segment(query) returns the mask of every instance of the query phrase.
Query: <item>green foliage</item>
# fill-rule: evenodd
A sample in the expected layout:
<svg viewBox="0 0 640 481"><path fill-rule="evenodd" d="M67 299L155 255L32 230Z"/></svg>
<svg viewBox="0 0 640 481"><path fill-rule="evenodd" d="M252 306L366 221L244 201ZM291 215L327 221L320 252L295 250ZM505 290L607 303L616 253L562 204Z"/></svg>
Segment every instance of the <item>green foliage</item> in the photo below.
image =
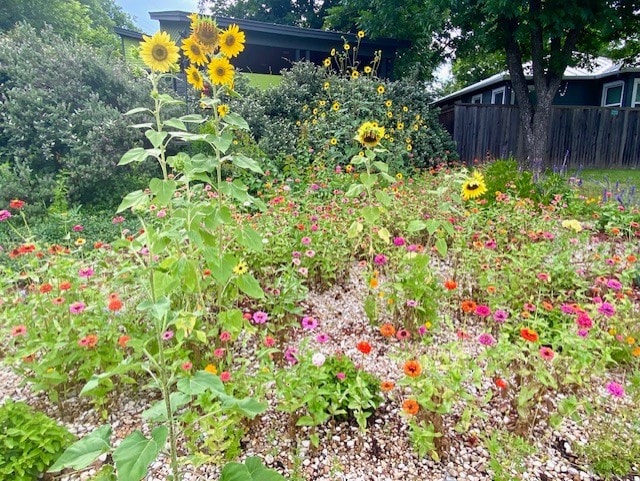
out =
<svg viewBox="0 0 640 481"><path fill-rule="evenodd" d="M486 437L484 443L490 455L489 467L493 472L493 479L496 481L515 481L521 478L512 475L511 472L513 470L520 474L524 473L528 465L525 457L535 454L536 448L527 440L511 433L496 430Z"/></svg>
<svg viewBox="0 0 640 481"><path fill-rule="evenodd" d="M515 159L505 159L492 161L483 170L485 174L485 180L487 188L487 192L484 197L490 202L494 202L496 198L496 192L509 193L520 198L534 198L536 191L531 172L521 169Z"/></svg>
<svg viewBox="0 0 640 481"><path fill-rule="evenodd" d="M238 463L234 462L226 464L222 471L220 481L284 481L285 479L282 475L273 470L265 468L259 458L255 457L248 457L244 463Z"/></svg>
<svg viewBox="0 0 640 481"><path fill-rule="evenodd" d="M11 479L17 481L35 481L53 462L72 441L73 437L69 432L43 413L37 412L24 403L7 399L0 407L0 479Z"/></svg>
<svg viewBox="0 0 640 481"><path fill-rule="evenodd" d="M128 127L121 114L134 105L143 103L145 96L143 84L135 80L124 64L87 46L62 39L49 29L45 29L39 34L32 28L23 24L0 36L0 97L3 101L0 107L0 163L8 165L0 177L1 200L20 198L35 206L47 206L55 200L60 208L66 190L65 200L70 203L100 204L112 207L116 199L139 182L138 177L147 175L144 169L115 169L119 156L140 140L140 135Z"/></svg>

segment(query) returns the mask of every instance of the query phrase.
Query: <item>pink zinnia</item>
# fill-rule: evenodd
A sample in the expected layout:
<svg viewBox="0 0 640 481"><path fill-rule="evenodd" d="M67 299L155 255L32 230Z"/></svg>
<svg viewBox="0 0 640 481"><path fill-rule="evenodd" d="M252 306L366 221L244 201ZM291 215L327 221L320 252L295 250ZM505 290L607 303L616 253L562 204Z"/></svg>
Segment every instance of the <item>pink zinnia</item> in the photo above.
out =
<svg viewBox="0 0 640 481"><path fill-rule="evenodd" d="M225 352L226 351L222 348L216 348L214 351L214 357L219 358L223 357Z"/></svg>
<svg viewBox="0 0 640 481"><path fill-rule="evenodd" d="M167 330L161 336L164 341L167 341L173 338L174 336L174 335L173 331L169 330Z"/></svg>
<svg viewBox="0 0 640 481"><path fill-rule="evenodd" d="M267 347L273 347L275 344L275 340L274 338L270 336L266 336L264 340L264 345Z"/></svg>
<svg viewBox="0 0 640 481"><path fill-rule="evenodd" d="M84 227L81 225L77 224L72 227L72 230L75 232L80 232L84 230Z"/></svg>
<svg viewBox="0 0 640 481"><path fill-rule="evenodd" d="M417 301L413 300L407 300L406 303L407 307L413 308L417 307L418 304Z"/></svg>
<svg viewBox="0 0 640 481"><path fill-rule="evenodd" d="M88 278L94 275L94 270L90 267L86 267L79 269L78 273L80 277Z"/></svg>
<svg viewBox="0 0 640 481"><path fill-rule="evenodd" d="M301 239L301 243L304 245L310 245L311 243L311 239L308 237L304 237Z"/></svg>
<svg viewBox="0 0 640 481"><path fill-rule="evenodd" d="M396 246L401 246L405 245L405 239L402 237L395 237L393 240L393 244Z"/></svg>
<svg viewBox="0 0 640 481"><path fill-rule="evenodd" d="M12 337L17 337L26 335L27 331L27 330L26 326L21 324L21 325L14 326L11 331L11 333Z"/></svg>
<svg viewBox="0 0 640 481"><path fill-rule="evenodd" d="M227 342L231 340L231 333L227 331L223 331L220 335L220 340L223 342Z"/></svg>
<svg viewBox="0 0 640 481"><path fill-rule="evenodd" d="M329 336L325 333L321 333L316 336L316 342L323 344L324 343L328 342L329 338Z"/></svg>
<svg viewBox="0 0 640 481"><path fill-rule="evenodd" d="M614 279L608 279L606 284L607 286L608 287L614 290L618 290L622 289L622 285L618 280Z"/></svg>
<svg viewBox="0 0 640 481"><path fill-rule="evenodd" d="M344 372L338 372L336 375L336 377L340 380L344 380L346 376Z"/></svg>
<svg viewBox="0 0 640 481"><path fill-rule="evenodd" d="M388 260L386 256L383 254L376 254L374 258L374 263L377 265L384 265L386 264Z"/></svg>
<svg viewBox="0 0 640 481"><path fill-rule="evenodd" d="M86 306L83 302L75 302L70 305L69 309L72 314L79 314L83 312L85 310Z"/></svg>
<svg viewBox="0 0 640 481"><path fill-rule="evenodd" d="M301 325L303 329L310 331L314 330L318 325L318 321L313 318L314 317L308 316L304 316L301 321Z"/></svg>
<svg viewBox="0 0 640 481"><path fill-rule="evenodd" d="M4 209L2 210L0 210L0 222L9 219L12 215L8 210Z"/></svg>
<svg viewBox="0 0 640 481"><path fill-rule="evenodd" d="M603 302L598 308L598 312L602 314L607 317L612 317L615 313L615 309L613 305L607 302Z"/></svg>
<svg viewBox="0 0 640 481"><path fill-rule="evenodd" d="M485 242L485 248L493 250L494 249L496 249L497 245L495 241L496 240L490 239L489 241Z"/></svg>
<svg viewBox="0 0 640 481"><path fill-rule="evenodd" d="M478 336L478 341L481 345L488 346L493 346L496 342L495 338L490 334L488 333L483 333Z"/></svg>
<svg viewBox="0 0 640 481"><path fill-rule="evenodd" d="M314 250L308 249L305 253L306 256L310 258L313 258L315 255L316 254Z"/></svg>
<svg viewBox="0 0 640 481"><path fill-rule="evenodd" d="M508 319L509 315L505 310L499 309L497 310L496 310L493 317L496 323L503 323Z"/></svg>
<svg viewBox="0 0 640 481"><path fill-rule="evenodd" d="M253 314L252 318L254 323L257 324L263 324L267 322L268 318L268 314L262 311L257 311Z"/></svg>
<svg viewBox="0 0 640 481"><path fill-rule="evenodd" d="M223 382L227 382L231 380L231 374L227 371L223 371L220 375L220 380Z"/></svg>
<svg viewBox="0 0 640 481"><path fill-rule="evenodd" d="M297 349L292 347L290 347L285 350L284 356L286 361L291 364L294 364L298 362L296 355L297 351Z"/></svg>
<svg viewBox="0 0 640 481"><path fill-rule="evenodd" d="M581 312L576 319L576 324L577 324L579 328L588 329L589 329L593 326L593 322L589 315L583 312Z"/></svg>
<svg viewBox="0 0 640 481"><path fill-rule="evenodd" d="M625 394L624 387L620 384L614 381L610 381L606 386L606 388L610 395L620 398L624 396Z"/></svg>
<svg viewBox="0 0 640 481"><path fill-rule="evenodd" d="M540 348L539 353L542 358L549 361L553 359L555 355L554 351L551 348L544 346Z"/></svg>
<svg viewBox="0 0 640 481"><path fill-rule="evenodd" d="M475 312L478 316L483 317L488 317L491 313L491 311L489 307L485 305L477 305L475 309Z"/></svg>
<svg viewBox="0 0 640 481"><path fill-rule="evenodd" d="M411 336L410 332L406 329L402 328L397 331L396 336L397 339L402 341L403 340L409 339Z"/></svg>
<svg viewBox="0 0 640 481"><path fill-rule="evenodd" d="M561 312L565 313L566 314L572 314L576 312L575 308L570 304L565 303L561 305Z"/></svg>
<svg viewBox="0 0 640 481"><path fill-rule="evenodd" d="M185 361L187 362L182 363L181 368L185 371L189 371L191 370L193 366L191 362L189 361Z"/></svg>

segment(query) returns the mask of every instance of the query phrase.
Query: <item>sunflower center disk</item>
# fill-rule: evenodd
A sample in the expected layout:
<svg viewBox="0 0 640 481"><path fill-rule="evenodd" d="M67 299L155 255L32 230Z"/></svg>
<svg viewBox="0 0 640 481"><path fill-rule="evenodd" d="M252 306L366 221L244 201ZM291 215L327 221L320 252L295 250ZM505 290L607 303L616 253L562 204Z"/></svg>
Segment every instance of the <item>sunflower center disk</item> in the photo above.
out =
<svg viewBox="0 0 640 481"><path fill-rule="evenodd" d="M165 47L160 45L155 45L152 52L153 58L157 61L161 61L165 60L168 56L168 52L166 48Z"/></svg>

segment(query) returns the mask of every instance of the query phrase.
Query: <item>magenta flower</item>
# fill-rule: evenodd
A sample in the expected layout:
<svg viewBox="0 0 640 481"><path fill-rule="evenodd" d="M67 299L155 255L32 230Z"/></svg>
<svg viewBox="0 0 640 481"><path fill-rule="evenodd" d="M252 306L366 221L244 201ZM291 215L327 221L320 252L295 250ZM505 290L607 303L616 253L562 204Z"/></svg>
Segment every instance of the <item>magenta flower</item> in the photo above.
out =
<svg viewBox="0 0 640 481"><path fill-rule="evenodd" d="M394 237L393 242L394 245L397 246L404 246L405 244L406 243L404 238L402 237Z"/></svg>
<svg viewBox="0 0 640 481"><path fill-rule="evenodd" d="M418 251L418 246L415 244L411 244L406 247L406 248L408 252L414 252Z"/></svg>
<svg viewBox="0 0 640 481"><path fill-rule="evenodd" d="M618 280L614 279L608 279L606 284L607 286L608 287L614 290L618 290L622 289L622 285Z"/></svg>
<svg viewBox="0 0 640 481"><path fill-rule="evenodd" d="M418 305L417 301L413 300L407 300L406 302L406 306L412 308L418 307L416 306Z"/></svg>
<svg viewBox="0 0 640 481"><path fill-rule="evenodd" d="M624 387L620 384L614 381L610 381L606 386L606 388L610 395L614 396L615 397L620 398L624 397L625 394Z"/></svg>
<svg viewBox="0 0 640 481"><path fill-rule="evenodd" d="M420 325L418 329L418 332L420 336L424 336L427 332L427 327L424 325Z"/></svg>
<svg viewBox="0 0 640 481"><path fill-rule="evenodd" d="M589 329L593 326L593 322L589 315L585 312L581 312L576 319L576 323L579 328L585 329Z"/></svg>
<svg viewBox="0 0 640 481"><path fill-rule="evenodd" d="M483 333L478 336L478 341L481 345L488 346L492 346L496 344L496 340L495 339L491 334L487 333Z"/></svg>
<svg viewBox="0 0 640 481"><path fill-rule="evenodd" d="M79 301L80 302L75 302L70 305L69 309L72 314L79 314L83 312L85 310L86 306L84 303Z"/></svg>
<svg viewBox="0 0 640 481"><path fill-rule="evenodd" d="M585 338L587 337L589 333L588 329L580 328L582 329L578 329L577 334L580 337Z"/></svg>
<svg viewBox="0 0 640 481"><path fill-rule="evenodd" d="M76 232L80 232L84 230L84 227L81 225L79 224L77 224L72 227L72 231Z"/></svg>
<svg viewBox="0 0 640 481"><path fill-rule="evenodd" d="M329 341L329 336L325 333L321 333L316 336L316 342L323 344Z"/></svg>
<svg viewBox="0 0 640 481"><path fill-rule="evenodd" d="M344 380L346 376L344 372L338 372L336 375L336 377L340 380Z"/></svg>
<svg viewBox="0 0 640 481"><path fill-rule="evenodd" d="M615 309L613 305L607 302L604 302L598 306L598 312L602 314L607 317L612 317L615 313Z"/></svg>
<svg viewBox="0 0 640 481"><path fill-rule="evenodd" d="M491 239L490 240L485 242L485 248L493 250L497 248L497 244L496 244L495 240Z"/></svg>
<svg viewBox="0 0 640 481"><path fill-rule="evenodd" d="M285 351L284 356L286 361L291 364L294 364L298 362L296 355L297 351L297 349L293 347L288 347Z"/></svg>
<svg viewBox="0 0 640 481"><path fill-rule="evenodd" d="M406 329L402 328L396 332L396 338L401 341L409 339L411 336L410 332Z"/></svg>
<svg viewBox="0 0 640 481"><path fill-rule="evenodd" d="M220 340L223 342L227 342L231 340L231 333L227 331L223 331L220 335Z"/></svg>
<svg viewBox="0 0 640 481"><path fill-rule="evenodd" d="M572 314L576 312L574 307L572 305L565 303L563 303L560 308L561 312L565 313L566 314Z"/></svg>
<svg viewBox="0 0 640 481"><path fill-rule="evenodd" d="M497 309L499 310L496 310L493 316L495 322L502 324L503 323L508 319L509 315L507 311L501 309Z"/></svg>
<svg viewBox="0 0 640 481"><path fill-rule="evenodd" d="M304 316L301 321L301 325L304 330L313 331L318 325L318 321L314 318L310 316Z"/></svg>
<svg viewBox="0 0 640 481"><path fill-rule="evenodd" d="M12 215L8 210L4 209L2 210L0 210L0 222L9 219Z"/></svg>
<svg viewBox="0 0 640 481"><path fill-rule="evenodd" d="M545 360L551 361L554 357L555 355L554 351L551 348L544 346L540 348L539 353L541 357Z"/></svg>
<svg viewBox="0 0 640 481"><path fill-rule="evenodd" d="M171 340L174 336L174 332L170 330L166 330L162 335L162 340L166 341Z"/></svg>
<svg viewBox="0 0 640 481"><path fill-rule="evenodd" d="M190 361L184 361L186 362L182 363L181 367L183 371L189 371L192 369L193 365Z"/></svg>
<svg viewBox="0 0 640 481"><path fill-rule="evenodd" d="M85 278L89 278L94 275L94 270L90 267L84 267L80 269L79 268L78 275L81 277Z"/></svg>
<svg viewBox="0 0 640 481"><path fill-rule="evenodd" d="M295 258L299 259L301 257L301 253L298 251L293 251L292 253L292 257Z"/></svg>
<svg viewBox="0 0 640 481"><path fill-rule="evenodd" d="M112 224L120 224L124 222L125 220L126 219L122 216L117 216L112 219Z"/></svg>
<svg viewBox="0 0 640 481"><path fill-rule="evenodd" d="M252 319L255 324L263 324L267 322L268 318L268 314L262 311L256 311L253 315Z"/></svg>
<svg viewBox="0 0 640 481"><path fill-rule="evenodd" d="M491 311L489 307L485 305L477 305L475 309L476 316L477 315L481 317L488 317L491 313Z"/></svg>
<svg viewBox="0 0 640 481"><path fill-rule="evenodd" d="M301 239L301 243L304 245L310 245L311 243L311 238L305 236Z"/></svg>
<svg viewBox="0 0 640 481"><path fill-rule="evenodd" d="M376 254L374 258L374 263L381 266L386 264L388 260L387 256L386 256L383 254Z"/></svg>
<svg viewBox="0 0 640 481"><path fill-rule="evenodd" d="M222 348L216 348L213 353L214 357L218 358L222 358L224 356L225 350Z"/></svg>
<svg viewBox="0 0 640 481"><path fill-rule="evenodd" d="M301 276L306 277L307 277L308 273L308 269L304 267L300 267L298 270L298 272Z"/></svg>

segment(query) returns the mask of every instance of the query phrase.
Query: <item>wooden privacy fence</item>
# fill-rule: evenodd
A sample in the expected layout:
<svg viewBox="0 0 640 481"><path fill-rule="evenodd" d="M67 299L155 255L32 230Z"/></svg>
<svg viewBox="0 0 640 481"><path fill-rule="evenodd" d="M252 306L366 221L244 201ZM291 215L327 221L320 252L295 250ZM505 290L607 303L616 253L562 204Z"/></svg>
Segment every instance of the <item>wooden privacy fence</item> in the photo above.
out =
<svg viewBox="0 0 640 481"><path fill-rule="evenodd" d="M546 156L549 163L555 167L564 166L574 168L583 167L601 168L606 167L629 168L640 168L640 109L561 106L553 106L552 110L549 142ZM520 132L517 106L458 104L453 109L443 110L440 115L441 121L456 141L460 160L471 163L474 159L515 157L522 160L524 156L524 145L522 132Z"/></svg>

